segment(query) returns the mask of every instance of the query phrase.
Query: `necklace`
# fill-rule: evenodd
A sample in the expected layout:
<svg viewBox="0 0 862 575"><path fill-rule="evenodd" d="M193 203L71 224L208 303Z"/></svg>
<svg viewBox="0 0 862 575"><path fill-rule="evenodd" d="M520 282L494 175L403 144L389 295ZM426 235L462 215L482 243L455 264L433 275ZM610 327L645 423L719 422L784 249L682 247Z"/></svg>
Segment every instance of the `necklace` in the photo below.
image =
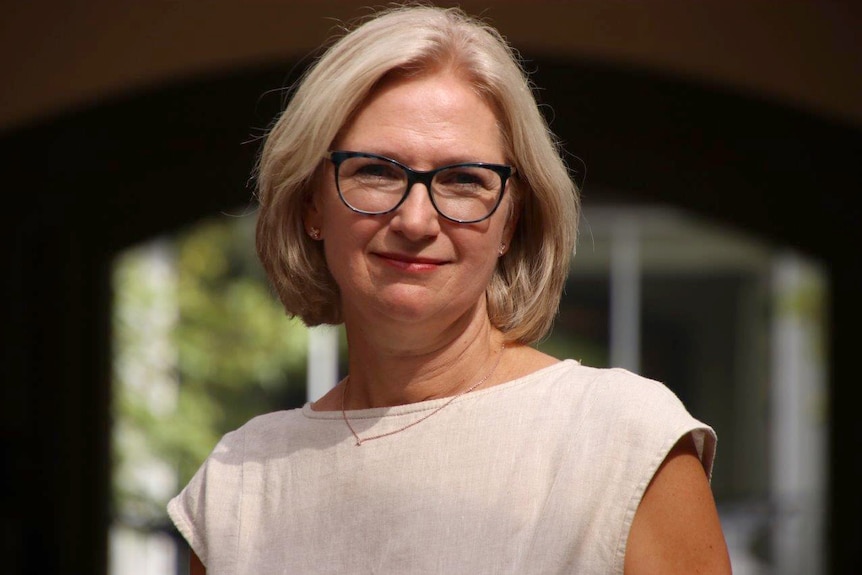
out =
<svg viewBox="0 0 862 575"><path fill-rule="evenodd" d="M446 407L461 396L471 392L489 379L499 365L505 347L505 343L497 354L497 358L492 368L485 376L468 388L451 397L444 403L429 413L418 419L398 429L388 432L363 438L359 436L351 424L346 412L345 406L349 382L349 374L345 379L342 394L342 415L345 423L353 435L356 441L356 446L360 446L365 442L393 435L404 431L426 420Z"/></svg>

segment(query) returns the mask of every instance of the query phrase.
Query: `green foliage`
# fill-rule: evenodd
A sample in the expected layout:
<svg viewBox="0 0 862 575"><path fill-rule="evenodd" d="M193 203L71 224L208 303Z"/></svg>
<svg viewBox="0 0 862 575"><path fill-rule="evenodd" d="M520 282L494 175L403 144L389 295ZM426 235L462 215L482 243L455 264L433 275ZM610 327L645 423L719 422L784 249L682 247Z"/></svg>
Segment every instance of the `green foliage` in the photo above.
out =
<svg viewBox="0 0 862 575"><path fill-rule="evenodd" d="M116 512L127 521L161 522L167 499L191 477L222 435L259 414L302 404L305 397L307 330L299 320L288 318L269 288L253 251L253 220L221 218L203 222L171 239L158 241L157 247L141 247L119 257L115 269L115 353L114 444L115 468L114 503Z"/></svg>

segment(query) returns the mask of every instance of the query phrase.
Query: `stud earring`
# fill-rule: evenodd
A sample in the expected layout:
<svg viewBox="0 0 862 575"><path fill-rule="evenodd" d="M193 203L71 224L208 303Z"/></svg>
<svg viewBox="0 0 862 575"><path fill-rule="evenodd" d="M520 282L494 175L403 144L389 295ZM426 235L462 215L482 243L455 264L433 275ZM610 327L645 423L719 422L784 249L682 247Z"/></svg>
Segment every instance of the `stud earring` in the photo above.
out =
<svg viewBox="0 0 862 575"><path fill-rule="evenodd" d="M315 227L311 227L308 232L310 237L315 240L319 240L321 237L321 233L320 229Z"/></svg>
<svg viewBox="0 0 862 575"><path fill-rule="evenodd" d="M505 253L506 249L506 245L505 243L501 243L498 252L498 254L501 258Z"/></svg>

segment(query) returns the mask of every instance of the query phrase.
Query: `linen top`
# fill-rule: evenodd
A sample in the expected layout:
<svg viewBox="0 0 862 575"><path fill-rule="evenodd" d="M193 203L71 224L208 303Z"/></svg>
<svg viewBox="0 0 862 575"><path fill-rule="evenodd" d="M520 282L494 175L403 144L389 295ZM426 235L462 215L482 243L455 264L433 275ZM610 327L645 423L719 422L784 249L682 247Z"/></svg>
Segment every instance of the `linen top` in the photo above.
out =
<svg viewBox="0 0 862 575"><path fill-rule="evenodd" d="M680 438L691 432L706 474L710 477L717 439L712 429L692 417L666 386L621 369L594 369L568 359L515 380L461 396L433 416L402 432L358 445L339 412L316 412L307 404L303 408L264 415L225 435L187 486L168 505L169 516L212 575L321 573L430 574L622 574L629 530L642 495L663 460ZM396 407L348 411L351 423L362 438L398 429L450 401L444 398Z"/></svg>

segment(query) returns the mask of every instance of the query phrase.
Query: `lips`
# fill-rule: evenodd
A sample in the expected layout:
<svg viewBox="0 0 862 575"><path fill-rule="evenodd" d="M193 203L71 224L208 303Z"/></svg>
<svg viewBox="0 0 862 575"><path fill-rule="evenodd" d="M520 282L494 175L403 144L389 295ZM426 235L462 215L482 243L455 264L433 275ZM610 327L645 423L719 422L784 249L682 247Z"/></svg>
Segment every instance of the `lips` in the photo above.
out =
<svg viewBox="0 0 862 575"><path fill-rule="evenodd" d="M447 263L447 260L405 254L386 252L378 252L373 254L384 263L396 268L409 271L432 271Z"/></svg>

